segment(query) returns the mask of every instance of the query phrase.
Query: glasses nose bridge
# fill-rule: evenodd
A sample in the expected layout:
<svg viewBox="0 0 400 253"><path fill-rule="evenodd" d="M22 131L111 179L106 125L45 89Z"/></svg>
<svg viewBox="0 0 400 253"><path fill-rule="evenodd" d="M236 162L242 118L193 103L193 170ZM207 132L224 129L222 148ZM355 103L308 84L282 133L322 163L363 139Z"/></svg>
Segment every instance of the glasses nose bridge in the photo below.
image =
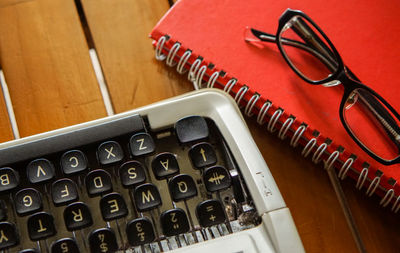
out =
<svg viewBox="0 0 400 253"><path fill-rule="evenodd" d="M341 69L343 70L339 71L337 75L336 74L337 79L332 81L337 81L341 83L343 86L345 90L345 93L350 90L352 90L356 88L355 84L354 86L355 81L351 79L348 73L347 74L345 69Z"/></svg>

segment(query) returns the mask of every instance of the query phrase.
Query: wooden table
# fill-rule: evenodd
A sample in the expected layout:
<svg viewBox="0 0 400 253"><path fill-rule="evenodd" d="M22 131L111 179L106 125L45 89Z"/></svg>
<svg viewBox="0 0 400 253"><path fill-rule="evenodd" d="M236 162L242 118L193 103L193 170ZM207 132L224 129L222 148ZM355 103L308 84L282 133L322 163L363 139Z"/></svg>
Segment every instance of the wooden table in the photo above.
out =
<svg viewBox="0 0 400 253"><path fill-rule="evenodd" d="M89 48L95 49L98 55L112 104L113 113L118 113L183 93L192 89L191 84L173 70L154 59L154 53L148 33L170 6L168 0L0 0L0 64L5 76L20 137L22 137L106 116L108 116L89 55ZM299 150L292 150L286 141L282 141L267 132L265 127L260 127L251 118L248 123L256 141L263 154L290 209L307 252L356 252L356 248L342 212L322 165L316 165L301 156ZM352 180L346 179L342 184L353 211L362 236L369 252L400 252L400 217L379 206L377 197L367 197L364 192L356 190ZM0 141L11 140L19 136L13 134L5 101L1 93L0 106ZM77 9L83 9L82 14L78 13Z"/></svg>

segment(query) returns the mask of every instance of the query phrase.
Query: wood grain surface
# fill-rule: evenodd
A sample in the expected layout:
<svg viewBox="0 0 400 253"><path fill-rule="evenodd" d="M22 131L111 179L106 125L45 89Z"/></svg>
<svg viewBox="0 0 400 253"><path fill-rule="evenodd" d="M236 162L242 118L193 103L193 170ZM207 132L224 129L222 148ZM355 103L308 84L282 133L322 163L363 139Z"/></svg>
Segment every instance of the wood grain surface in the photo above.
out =
<svg viewBox="0 0 400 253"><path fill-rule="evenodd" d="M154 52L148 35L151 29L167 10L171 1L165 0L79 0L84 11L80 20L75 0L0 0L0 63L8 83L13 106L21 135L25 136L105 116L106 112L88 53L88 40L97 52L115 112L121 112L191 90L191 84L164 63L157 62L154 58ZM299 150L292 150L287 141L282 141L269 133L253 119L248 119L249 127L290 209L307 252L357 252L354 242L326 173L321 164L316 165L301 156ZM353 180L345 179L342 184L366 245L368 252L399 252L400 246L399 226L400 222L399 215L379 206L378 197L368 197L362 192L355 189ZM12 135L3 96L0 96L0 142L11 139ZM82 24L87 32L85 37ZM85 18L89 26L85 27Z"/></svg>
<svg viewBox="0 0 400 253"><path fill-rule="evenodd" d="M88 53L87 45L73 0L34 0L32 1L16 1L16 4L10 4L0 8L0 48L1 54L0 63L7 81L21 137L105 116L105 110Z"/></svg>
<svg viewBox="0 0 400 253"><path fill-rule="evenodd" d="M82 0L83 7L93 39L95 48L98 54L113 103L116 112L121 112L144 105L188 91L191 87L179 81L180 79L169 78L168 71L165 65L154 60L154 52L148 34L157 22L169 8L168 1L150 0L115 0L111 1L107 0Z"/></svg>
<svg viewBox="0 0 400 253"><path fill-rule="evenodd" d="M0 142L4 142L7 141L12 140L14 136L13 135L11 125L9 120L9 116L7 110L4 99L3 98L3 92L1 88L0 91Z"/></svg>

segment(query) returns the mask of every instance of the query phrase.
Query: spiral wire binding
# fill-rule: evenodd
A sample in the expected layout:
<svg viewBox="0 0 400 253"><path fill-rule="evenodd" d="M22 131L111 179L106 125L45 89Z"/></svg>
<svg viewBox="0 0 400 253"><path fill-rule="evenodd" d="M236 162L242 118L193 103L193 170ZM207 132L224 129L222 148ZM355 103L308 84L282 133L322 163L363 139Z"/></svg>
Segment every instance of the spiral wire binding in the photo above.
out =
<svg viewBox="0 0 400 253"><path fill-rule="evenodd" d="M180 59L177 66L177 71L179 74L183 74L188 70L183 67L186 65L186 64L192 53L192 51L190 50L186 50L185 52Z"/></svg>
<svg viewBox="0 0 400 253"><path fill-rule="evenodd" d="M166 36L162 36L158 41L156 45L155 52L155 58L160 61L163 61L166 57L163 53L162 55L162 50L164 47L164 45L167 40L168 36L164 35Z"/></svg>
<svg viewBox="0 0 400 253"><path fill-rule="evenodd" d="M332 152L330 156L328 158L324 163L324 168L327 170L331 169L331 168L339 156L340 154L340 152L336 150L337 151Z"/></svg>
<svg viewBox="0 0 400 253"><path fill-rule="evenodd" d="M359 175L356 185L356 188L360 190L363 186L367 178L369 170L368 167L364 167Z"/></svg>
<svg viewBox="0 0 400 253"><path fill-rule="evenodd" d="M295 120L293 116L291 116L286 119L286 120L283 124L281 128L278 133L278 138L281 138L279 139L284 140L286 138L286 134L288 130L289 130L291 126L294 122L294 120Z"/></svg>
<svg viewBox="0 0 400 253"><path fill-rule="evenodd" d="M176 65L175 59L179 50L181 45L179 42L175 42L169 51L167 56L162 53L165 44L169 39L169 35L164 35L157 41L155 49L155 58L160 61L166 60L166 64L171 67ZM282 108L276 109L269 120L265 119L269 110L272 106L272 102L267 99L257 114L257 124L262 125L268 121L267 130L270 132L275 132L275 126L284 111ZM203 88L203 79L207 69L206 65L201 66L203 58L199 56L191 65L188 72L188 80L192 82L196 89ZM224 86L223 91L232 95L239 106L245 95L249 91L249 87L244 85L234 94L230 94L238 81L236 78L231 78ZM339 179L344 180L357 157L352 154L343 164L339 170L338 175ZM188 48L180 58L177 64L177 73L184 74L187 70L184 68L192 54L191 50ZM257 102L262 97L256 92L245 105L244 114L250 117L254 115L253 109ZM303 135L307 128L307 124L302 123L296 130L290 140L290 145L295 148ZM296 119L291 115L282 125L278 133L278 137L282 140L286 138L287 131L291 128ZM327 151L328 143L322 143L315 151L311 159L315 163L319 163L323 154ZM360 190L368 179L368 167L364 167L357 178L356 188ZM370 183L366 191L367 196L372 196L379 186L382 175L374 178ZM317 142L317 136L309 140L302 150L301 154L306 157L311 153ZM386 207L395 196L394 189L389 189L380 201L380 205ZM341 152L333 151L324 163L324 168L330 168L339 157ZM220 76L218 71L215 71L209 78L207 82L207 87L212 89ZM400 210L400 194L396 199L391 209L395 213Z"/></svg>
<svg viewBox="0 0 400 253"><path fill-rule="evenodd" d="M394 194L394 189L389 189L391 190L387 191L385 195L382 199L379 204L383 206L384 207L385 207L390 203L392 198L393 198Z"/></svg>
<svg viewBox="0 0 400 253"><path fill-rule="evenodd" d="M216 81L219 76L219 71L215 71L210 77L207 83L207 88L213 88Z"/></svg>
<svg viewBox="0 0 400 253"><path fill-rule="evenodd" d="M195 77L197 71L202 61L202 59L201 58L197 58L191 66L189 70L188 76L188 80L194 82L196 78Z"/></svg>
<svg viewBox="0 0 400 253"><path fill-rule="evenodd" d="M304 157L307 157L315 145L316 143L316 138L312 138L312 140L311 138L307 144L306 144L301 153Z"/></svg>
<svg viewBox="0 0 400 253"><path fill-rule="evenodd" d="M175 66L176 64L176 62L174 60L175 57L181 45L181 44L177 42L177 43L174 44L168 54L166 60L166 64L171 67Z"/></svg>
<svg viewBox="0 0 400 253"><path fill-rule="evenodd" d="M195 76L198 69L202 61L202 58L197 58L191 66L189 70L188 76L188 80L192 82L194 86L194 87L197 91L199 88L198 84L194 81L196 80Z"/></svg>
<svg viewBox="0 0 400 253"><path fill-rule="evenodd" d="M379 185L381 178L381 176L376 176L372 181L366 191L366 195L370 197L371 197L376 190Z"/></svg>
<svg viewBox="0 0 400 253"><path fill-rule="evenodd" d="M201 69L198 69L196 76L195 81L197 84L199 88L203 88L203 78L207 69L207 67L208 66L204 65L199 68Z"/></svg>
<svg viewBox="0 0 400 253"><path fill-rule="evenodd" d="M272 102L271 102L267 100L263 105L260 110L257 117L257 121L259 125L263 125L264 123L264 119L269 109L272 105Z"/></svg>
<svg viewBox="0 0 400 253"><path fill-rule="evenodd" d="M400 196L398 196L391 209L393 212L397 213L399 211L400 207Z"/></svg>
<svg viewBox="0 0 400 253"><path fill-rule="evenodd" d="M232 89L236 84L237 83L237 79L233 78L229 80L225 86L223 90L227 93L230 94L230 93Z"/></svg>
<svg viewBox="0 0 400 253"><path fill-rule="evenodd" d="M280 117L283 113L283 109L280 108L276 110L272 116L269 122L268 121L267 130L272 133L276 130L275 127L275 126L278 121Z"/></svg>
<svg viewBox="0 0 400 253"><path fill-rule="evenodd" d="M250 99L247 104L244 111L246 116L250 117L254 114L253 111L253 109L255 105L260 98L260 95L257 93L255 93Z"/></svg>
<svg viewBox="0 0 400 253"><path fill-rule="evenodd" d="M239 107L240 107L240 103L244 96L248 90L249 89L248 86L244 85L239 89L239 90L236 95L235 98L234 98Z"/></svg>
<svg viewBox="0 0 400 253"><path fill-rule="evenodd" d="M303 123L296 129L296 130L294 135L293 135L291 139L290 144L292 147L296 147L298 143L299 140L305 131L307 127L307 125Z"/></svg>
<svg viewBox="0 0 400 253"><path fill-rule="evenodd" d="M338 177L342 180L344 180L346 177L348 171L351 167L351 166L354 162L355 159L351 157L349 157L342 166L338 174Z"/></svg>
<svg viewBox="0 0 400 253"><path fill-rule="evenodd" d="M316 164L318 164L320 161L320 157L321 157L323 153L326 149L328 145L327 143L322 143L317 149L314 153L312 157L312 161Z"/></svg>

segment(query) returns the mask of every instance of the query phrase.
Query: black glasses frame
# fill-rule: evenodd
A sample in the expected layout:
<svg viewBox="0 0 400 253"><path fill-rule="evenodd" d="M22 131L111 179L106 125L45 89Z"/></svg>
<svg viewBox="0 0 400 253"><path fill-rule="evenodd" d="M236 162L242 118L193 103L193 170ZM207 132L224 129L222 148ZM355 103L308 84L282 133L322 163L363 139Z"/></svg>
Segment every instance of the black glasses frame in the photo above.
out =
<svg viewBox="0 0 400 253"><path fill-rule="evenodd" d="M373 106L376 115L382 117L380 120L382 125L388 124L391 129L400 134L400 128L396 121L400 121L400 115L389 103L373 90L361 82L344 64L340 55L330 40L317 24L303 12L298 10L287 9L282 15L279 20L279 24L276 36L253 29L250 30L257 38L263 41L276 43L280 52L287 63L296 74L305 81L313 85L318 85L330 83L342 84L344 88L344 93L340 103L339 112L340 119L347 132L356 143L371 157L382 164L389 165L400 163L400 156L388 161L378 156L362 143L353 133L346 122L344 115L344 108L347 100L353 91L357 90L358 95L360 96ZM288 45L296 47L300 49L305 50L327 63L327 65L334 64L333 73L326 78L321 80L310 80L299 71L293 64L282 47L282 45ZM285 31L286 27L296 16L303 18L311 24L323 37L329 47L322 41L319 41L320 50L317 50L304 43L298 41L282 38L281 33ZM400 152L400 142L389 128L387 131L388 135L396 145ZM315 34L311 28L305 22L301 25L306 29L308 33ZM313 37L320 40L317 35ZM386 107L385 109L382 104Z"/></svg>

